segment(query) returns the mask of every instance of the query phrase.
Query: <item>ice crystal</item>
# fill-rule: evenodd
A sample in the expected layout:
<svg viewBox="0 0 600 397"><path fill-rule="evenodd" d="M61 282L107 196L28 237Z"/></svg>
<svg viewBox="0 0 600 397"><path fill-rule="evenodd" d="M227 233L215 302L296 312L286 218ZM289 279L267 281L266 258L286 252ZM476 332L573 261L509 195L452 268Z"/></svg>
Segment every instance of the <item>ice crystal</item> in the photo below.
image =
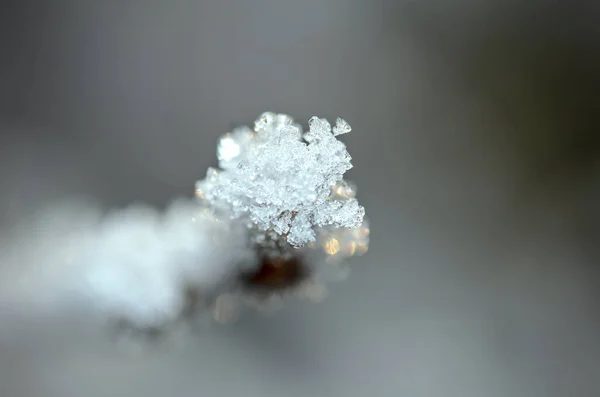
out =
<svg viewBox="0 0 600 397"><path fill-rule="evenodd" d="M300 247L315 240L315 228L326 226L352 228L361 226L365 210L354 197L351 186L343 180L344 173L352 167L351 158L343 143L336 136L352 130L347 122L339 118L333 128L325 118L312 117L309 121L309 130L303 134L301 127L290 116L266 112L257 119L253 130L247 127L240 127L222 137L218 147L219 169L209 168L205 179L197 183L196 194L214 208L228 212L233 219L240 219L250 226L266 232L273 232L285 239L291 246ZM337 186L339 191L333 189Z"/></svg>

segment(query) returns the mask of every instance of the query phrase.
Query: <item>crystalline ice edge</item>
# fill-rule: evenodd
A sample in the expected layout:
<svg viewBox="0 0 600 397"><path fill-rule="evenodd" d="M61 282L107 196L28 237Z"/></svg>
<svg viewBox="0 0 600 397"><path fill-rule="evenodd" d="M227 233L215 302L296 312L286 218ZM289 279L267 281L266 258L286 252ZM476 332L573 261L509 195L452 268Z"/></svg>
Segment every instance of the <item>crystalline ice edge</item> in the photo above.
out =
<svg viewBox="0 0 600 397"><path fill-rule="evenodd" d="M365 212L354 197L354 187L343 180L344 173L352 167L351 158L344 144L337 139L338 135L350 132L351 128L347 122L339 118L333 128L326 119L312 117L309 121L309 131L303 133L301 128L290 116L266 112L257 119L253 130L247 127L240 127L222 137L218 147L219 169L209 168L205 179L197 183L196 195L212 207L230 214L231 218L243 220L249 225L266 232L274 232L294 247L301 247L316 240L315 228L328 226L338 228L353 228L361 226Z"/></svg>

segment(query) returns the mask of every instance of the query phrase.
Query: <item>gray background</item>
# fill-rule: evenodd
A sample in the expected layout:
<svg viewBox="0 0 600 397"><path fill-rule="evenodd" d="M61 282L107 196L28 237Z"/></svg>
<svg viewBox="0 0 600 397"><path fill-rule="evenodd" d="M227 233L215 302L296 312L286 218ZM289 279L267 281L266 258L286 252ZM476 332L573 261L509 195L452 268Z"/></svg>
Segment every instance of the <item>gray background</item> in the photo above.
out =
<svg viewBox="0 0 600 397"><path fill-rule="evenodd" d="M0 393L1 397L72 396L462 396L592 396L600 394L598 299L599 178L597 95L600 86L598 14L591 2L433 1L156 1L2 1L0 16L0 222L7 231L24 215L51 202L77 195L92 197L111 209L137 200L163 207L172 197L192 194L193 184L214 163L217 137L233 126L250 123L265 109L288 113L305 123L311 115L346 118L355 130L344 138L355 161L351 173L372 223L371 252L353 262L353 274L322 305L292 304L276 317L245 316L232 328L210 328L173 346L159 347L139 359L125 358L90 333L78 332L82 319L62 312L10 325L21 332L0 341Z"/></svg>

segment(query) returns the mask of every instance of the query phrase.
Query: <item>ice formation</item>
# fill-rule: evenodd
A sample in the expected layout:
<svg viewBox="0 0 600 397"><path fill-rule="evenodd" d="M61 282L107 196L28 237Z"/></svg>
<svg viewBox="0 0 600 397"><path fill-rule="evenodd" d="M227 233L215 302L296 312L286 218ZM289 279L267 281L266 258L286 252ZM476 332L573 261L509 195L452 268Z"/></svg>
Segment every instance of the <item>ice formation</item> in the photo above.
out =
<svg viewBox="0 0 600 397"><path fill-rule="evenodd" d="M123 323L138 329L157 329L178 321L191 304L206 304L206 302L190 302L188 294L202 291L204 300L217 292L236 274L252 263L247 241L248 231L235 223L217 221L210 212L188 198L174 201L164 212L146 206L135 205L105 214L96 206L83 202L53 206L39 212L31 221L23 222L19 229L0 241L0 316L15 312L52 314L72 306L91 314L102 322Z"/></svg>
<svg viewBox="0 0 600 397"><path fill-rule="evenodd" d="M114 320L134 330L165 329L168 325L195 317L209 309L216 321L227 322L233 318L241 306L248 305L262 310L279 307L287 293L317 301L323 299L327 292L324 282L345 275L344 259L367 252L370 230L364 216L365 210L356 200L356 186L344 179L344 173L352 167L350 155L338 137L351 131L349 124L340 118L332 128L327 120L316 117L311 118L306 132L288 116L267 112L257 119L253 128L240 127L222 137L218 145L218 168L209 168L205 178L196 184L197 200L185 199L176 201L164 212L136 205L104 216L98 209L73 206L40 213L40 222L32 224L13 241L8 241L0 247L1 275L0 309L25 301L50 302L62 294L73 300L73 292L93 305L103 318Z"/></svg>
<svg viewBox="0 0 600 397"><path fill-rule="evenodd" d="M274 231L277 235L284 236L287 242L294 247L301 247L316 240L315 228L326 226L353 228L360 226L365 212L354 197L346 196L342 197L331 194L332 186L348 190L349 186L343 179L344 173L352 167L351 158L345 146L336 136L351 131L350 125L339 117L333 129L327 120L314 117L309 120L309 130L303 134L301 128L289 116L267 112L263 114L256 120L254 130L247 127L238 128L221 138L218 148L219 169L210 168L204 180L198 182L196 193L210 205L227 213L233 218L243 220L248 226L256 227L262 231Z"/></svg>
<svg viewBox="0 0 600 397"><path fill-rule="evenodd" d="M131 324L138 328L158 328L178 320L190 306L201 303L189 301L190 294L202 299L207 299L232 276L250 264L246 230L235 223L219 222L210 212L187 200L181 200L172 204L163 215L149 208L134 207L117 212L104 221L98 231L93 249L88 251L88 259L92 264L86 275L84 293L92 299L103 313L116 320Z"/></svg>
<svg viewBox="0 0 600 397"><path fill-rule="evenodd" d="M221 137L217 153L219 168L209 168L205 178L196 184L196 194L201 204L219 211L226 219L244 224L250 232L249 237L257 252L258 270L243 282L241 288L221 294L213 307L215 318L222 322L235 317L234 313L244 304L260 309L269 310L280 306L283 294L291 291L298 296L318 301L326 295L325 281L342 277L347 271L342 261L351 256L366 253L369 242L369 226L364 217L365 212L356 199L356 186L343 179L344 173L352 167L351 157L338 136L350 132L352 127L339 117L333 127L327 120L313 116L309 121L309 130L303 133L302 127L289 116L266 111L255 121L254 128L239 127Z"/></svg>

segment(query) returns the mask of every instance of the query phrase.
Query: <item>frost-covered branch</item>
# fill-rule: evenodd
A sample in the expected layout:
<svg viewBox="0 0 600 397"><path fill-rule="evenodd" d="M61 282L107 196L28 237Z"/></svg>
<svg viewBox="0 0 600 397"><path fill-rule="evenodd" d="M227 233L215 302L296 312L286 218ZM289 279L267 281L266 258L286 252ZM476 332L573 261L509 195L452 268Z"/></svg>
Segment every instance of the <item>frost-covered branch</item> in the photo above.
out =
<svg viewBox="0 0 600 397"><path fill-rule="evenodd" d="M364 208L357 203L355 185L343 179L344 173L352 167L350 154L337 136L350 132L351 128L344 120L338 118L334 128L324 119L313 117L306 132L288 116L266 112L257 119L253 128L240 127L221 137L217 153L219 168L209 168L205 178L196 184L196 200L186 199L176 201L163 213L141 206L135 206L106 215L88 207L67 207L44 213L39 222L31 224L1 248L0 278L6 285L0 293L0 309L18 302L45 303L65 297L90 303L102 317L137 330L156 330L210 311L218 322L226 322L232 319L243 304L262 309L277 307L288 293L314 300L321 300L326 294L325 282L342 276L347 272L342 260L367 251L369 240L369 227L364 218Z"/></svg>

